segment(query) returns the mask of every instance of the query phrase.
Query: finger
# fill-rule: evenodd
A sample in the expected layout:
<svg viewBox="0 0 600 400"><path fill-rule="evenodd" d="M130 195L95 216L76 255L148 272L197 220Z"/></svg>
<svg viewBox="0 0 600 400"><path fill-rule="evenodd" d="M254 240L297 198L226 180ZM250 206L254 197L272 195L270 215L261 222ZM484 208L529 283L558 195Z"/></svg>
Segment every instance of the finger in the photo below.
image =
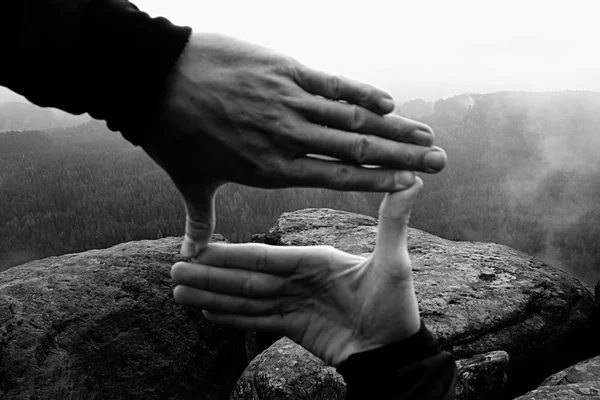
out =
<svg viewBox="0 0 600 400"><path fill-rule="evenodd" d="M378 168L369 168L358 165L323 159L319 156L311 156L298 158L289 163L284 171L288 181L288 186L303 187L317 187L337 190L354 191L388 192L406 189L414 183L414 175L413 171Z"/></svg>
<svg viewBox="0 0 600 400"><path fill-rule="evenodd" d="M407 229L410 212L418 195L422 189L423 185L423 181L417 177L414 185L405 190L387 194L380 205L379 214L379 219L376 244L373 256L381 265L388 267L401 269L406 268L410 271L410 262L408 258L407 239Z"/></svg>
<svg viewBox="0 0 600 400"><path fill-rule="evenodd" d="M277 296L283 288L285 283L284 279L278 276L258 272L232 268L222 268L211 265L194 264L185 262L177 262L171 269L171 276L174 284L187 286L202 290L232 295L241 297L260 298Z"/></svg>
<svg viewBox="0 0 600 400"><path fill-rule="evenodd" d="M428 125L393 114L382 116L364 108L356 105L332 101L323 98L311 97L303 105L303 112L307 119L314 123L341 130L370 134L398 142L411 143L423 146L432 146L434 138L434 132Z"/></svg>
<svg viewBox="0 0 600 400"><path fill-rule="evenodd" d="M222 183L212 182L186 182L185 185L177 185L183 195L186 211L185 235L181 250L181 254L185 257L189 257L193 258L200 254L210 241L214 230L216 221L215 212L215 200L218 188Z"/></svg>
<svg viewBox="0 0 600 400"><path fill-rule="evenodd" d="M309 153L323 155L337 158L343 161L364 165L374 165L394 169L402 169L432 173L438 172L445 167L447 157L443 149L436 147L426 147L413 144L391 141L377 136L354 133L318 126L313 126L311 132L306 132L302 135L305 147Z"/></svg>
<svg viewBox="0 0 600 400"><path fill-rule="evenodd" d="M387 92L374 86L361 82L356 81L345 77L333 75L320 71L314 70L302 65L297 68L295 79L297 84L309 93L333 100L341 100L364 107L378 114L386 114L391 112L395 109L395 104L392 96Z"/></svg>
<svg viewBox="0 0 600 400"><path fill-rule="evenodd" d="M197 259L196 262L214 267L231 268L256 272L268 275L273 275L285 278L294 272L302 261L312 257L311 262L321 262L330 256L330 248L323 246L273 246L256 243L230 244L210 243ZM273 283L281 282L274 278Z"/></svg>
<svg viewBox="0 0 600 400"><path fill-rule="evenodd" d="M216 323L247 331L254 331L284 334L284 328L283 318L279 315L275 315L251 317L249 316L233 314L225 314L214 312L203 311L205 317L210 320Z"/></svg>
<svg viewBox="0 0 600 400"><path fill-rule="evenodd" d="M202 290L183 285L177 285L172 292L177 303L207 310L223 313L255 316L260 315L267 315L278 312L278 299L257 299L234 296Z"/></svg>

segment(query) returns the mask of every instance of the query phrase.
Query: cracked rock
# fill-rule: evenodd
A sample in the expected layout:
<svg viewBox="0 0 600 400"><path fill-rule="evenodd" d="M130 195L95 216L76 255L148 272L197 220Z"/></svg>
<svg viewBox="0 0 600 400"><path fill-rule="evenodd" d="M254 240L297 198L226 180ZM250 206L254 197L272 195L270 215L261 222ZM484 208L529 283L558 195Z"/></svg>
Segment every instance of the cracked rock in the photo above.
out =
<svg viewBox="0 0 600 400"><path fill-rule="evenodd" d="M492 243L460 242L446 240L416 229L409 229L409 246L421 315L444 349L454 354L456 359L464 359L494 351L505 351L511 359L506 372L507 380L506 395L514 397L538 386L541 381L551 373L581 360L598 354L596 319L597 306L590 288L566 273L526 254L505 246ZM266 234L258 236L254 240L282 246L330 245L353 254L367 256L373 251L376 239L377 219L334 209L312 208L283 214Z"/></svg>
<svg viewBox="0 0 600 400"><path fill-rule="evenodd" d="M179 306L174 302L169 271L172 264L179 260L180 238L166 238L161 240L124 243L108 249L48 258L12 268L0 274L0 394L3 400L30 399L225 399L246 365L246 352L243 332L217 326L204 319L201 312Z"/></svg>

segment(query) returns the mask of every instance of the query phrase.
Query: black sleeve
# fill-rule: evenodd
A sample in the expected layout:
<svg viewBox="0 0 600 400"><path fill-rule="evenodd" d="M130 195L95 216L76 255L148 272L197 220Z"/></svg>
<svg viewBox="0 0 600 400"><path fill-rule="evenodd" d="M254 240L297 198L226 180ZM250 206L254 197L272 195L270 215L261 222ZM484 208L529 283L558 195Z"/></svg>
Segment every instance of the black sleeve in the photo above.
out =
<svg viewBox="0 0 600 400"><path fill-rule="evenodd" d="M55 107L74 114L88 113L94 118L106 120L112 130L121 131L128 140L140 145L150 119L158 110L170 71L187 43L192 29L185 27L177 27L164 18L151 18L126 0L0 0L0 47L2 54L0 65L0 84L24 96L33 103L43 107Z"/></svg>
<svg viewBox="0 0 600 400"><path fill-rule="evenodd" d="M372 350L352 355L338 366L337 370L343 377L347 385L347 400L446 400L453 399L456 380L456 367L453 356L448 353L440 352L438 344L422 322L420 331L405 340Z"/></svg>

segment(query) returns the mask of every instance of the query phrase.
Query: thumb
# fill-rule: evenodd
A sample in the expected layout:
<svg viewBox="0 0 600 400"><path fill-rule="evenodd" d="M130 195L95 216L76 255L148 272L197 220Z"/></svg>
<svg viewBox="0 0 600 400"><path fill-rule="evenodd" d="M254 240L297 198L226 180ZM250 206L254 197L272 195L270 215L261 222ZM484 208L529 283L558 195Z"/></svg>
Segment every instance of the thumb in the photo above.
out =
<svg viewBox="0 0 600 400"><path fill-rule="evenodd" d="M181 250L181 254L185 257L195 258L206 248L211 239L215 228L216 221L215 212L215 200L218 189L221 184L214 182L202 185L199 184L180 190L184 198L186 213L185 236Z"/></svg>
<svg viewBox="0 0 600 400"><path fill-rule="evenodd" d="M407 189L386 194L379 208L379 220L375 250L373 256L377 264L385 268L390 268L397 272L410 270L410 260L408 256L407 239L407 227L411 210L419 193L423 187L423 181L417 176L413 185Z"/></svg>

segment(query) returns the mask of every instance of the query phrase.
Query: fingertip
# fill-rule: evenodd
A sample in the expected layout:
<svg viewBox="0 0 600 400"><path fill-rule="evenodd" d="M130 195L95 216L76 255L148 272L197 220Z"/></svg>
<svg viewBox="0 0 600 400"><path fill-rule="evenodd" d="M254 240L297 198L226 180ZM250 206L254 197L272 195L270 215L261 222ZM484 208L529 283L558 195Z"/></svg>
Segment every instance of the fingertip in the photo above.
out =
<svg viewBox="0 0 600 400"><path fill-rule="evenodd" d="M179 279L182 272L183 265L182 261L177 263L173 264L170 270L170 272L171 278L174 283L177 283Z"/></svg>
<svg viewBox="0 0 600 400"><path fill-rule="evenodd" d="M387 194L381 204L380 209L380 218L390 218L392 219L403 218L409 214L412 207L417 196L421 191L424 185L424 184L421 178L415 175L414 178L414 183L409 187L405 189L387 193Z"/></svg>
<svg viewBox="0 0 600 400"><path fill-rule="evenodd" d="M410 199L419 194L423 188L424 187L424 183L422 179L415 174L414 181L413 185L406 189L402 191L398 192L390 193L390 195L395 195L397 194L405 199Z"/></svg>
<svg viewBox="0 0 600 400"><path fill-rule="evenodd" d="M193 258L198 257L207 245L207 243L193 240L186 234L181 248L180 253L183 257L189 258Z"/></svg>
<svg viewBox="0 0 600 400"><path fill-rule="evenodd" d="M173 289L173 297L176 303L181 304L185 303L184 302L185 297L184 295L185 287L182 285L176 285Z"/></svg>
<svg viewBox="0 0 600 400"><path fill-rule="evenodd" d="M416 176L414 172L406 170L398 171L394 174L394 178L396 185L396 190L404 190L409 188L414 185Z"/></svg>
<svg viewBox="0 0 600 400"><path fill-rule="evenodd" d="M423 180L419 177L415 175L415 182L413 186L415 191L415 195L418 195L422 190L424 186L424 184Z"/></svg>
<svg viewBox="0 0 600 400"><path fill-rule="evenodd" d="M396 104L393 98L390 94L386 93L385 93L384 97L379 101L379 109L381 114L383 115L388 114L394 111L396 107Z"/></svg>
<svg viewBox="0 0 600 400"><path fill-rule="evenodd" d="M424 159L424 163L426 168L426 172L431 173L435 173L439 172L444 169L447 163L447 154L442 148L438 147L433 147L429 152L425 154Z"/></svg>

